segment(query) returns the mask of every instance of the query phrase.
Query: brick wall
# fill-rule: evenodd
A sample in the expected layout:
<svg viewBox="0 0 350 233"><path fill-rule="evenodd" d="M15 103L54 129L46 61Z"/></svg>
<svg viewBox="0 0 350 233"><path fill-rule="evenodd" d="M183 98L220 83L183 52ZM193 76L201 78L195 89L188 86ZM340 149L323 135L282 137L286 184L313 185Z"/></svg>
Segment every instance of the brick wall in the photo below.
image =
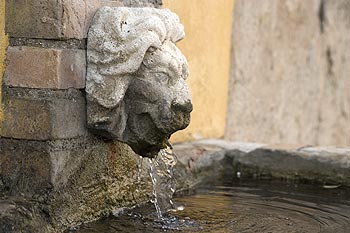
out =
<svg viewBox="0 0 350 233"><path fill-rule="evenodd" d="M4 109L4 117L0 125L0 196L1 200L23 198L32 200L25 205L31 205L31 212L48 224L40 227L49 231L61 230L69 226L93 219L117 207L134 204L136 197L138 201L147 199L150 193L147 179L142 180L143 192L133 193L136 188L136 172L139 159L126 145L116 142L106 142L90 134L86 128L85 97L84 93L86 66L86 34L94 12L101 6L143 6L160 7L162 3L158 0L142 1L129 0L119 1L91 0L50 0L24 1L6 0L6 31L9 37L9 46L7 50L6 69L2 84L2 102ZM36 228L30 220L16 217L8 218L8 213L0 212L0 230L7 232L18 230L22 227Z"/></svg>

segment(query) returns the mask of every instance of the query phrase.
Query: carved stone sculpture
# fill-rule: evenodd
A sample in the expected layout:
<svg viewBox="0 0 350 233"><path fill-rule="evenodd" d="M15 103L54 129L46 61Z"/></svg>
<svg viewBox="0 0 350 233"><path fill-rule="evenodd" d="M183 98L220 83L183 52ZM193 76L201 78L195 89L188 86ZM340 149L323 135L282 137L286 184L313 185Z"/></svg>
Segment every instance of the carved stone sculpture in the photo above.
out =
<svg viewBox="0 0 350 233"><path fill-rule="evenodd" d="M86 87L88 128L94 133L108 139L115 139L127 143L138 155L152 157L168 144L168 140L171 134L188 126L192 109L190 94L185 81L188 75L188 66L185 57L174 44L184 37L184 31L177 15L165 9L144 8L104 7L96 12L88 34L87 55L87 74Z"/></svg>

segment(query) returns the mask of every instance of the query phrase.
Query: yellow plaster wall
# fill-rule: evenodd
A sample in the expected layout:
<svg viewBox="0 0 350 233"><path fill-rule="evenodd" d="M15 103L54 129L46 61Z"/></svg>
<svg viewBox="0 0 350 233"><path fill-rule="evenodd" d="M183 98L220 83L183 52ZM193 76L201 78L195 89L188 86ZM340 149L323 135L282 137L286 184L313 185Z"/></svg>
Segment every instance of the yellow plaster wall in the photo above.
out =
<svg viewBox="0 0 350 233"><path fill-rule="evenodd" d="M168 8L179 15L181 21L185 27L186 36L184 40L178 43L178 46L185 55L189 62L190 74L188 81L192 96L194 110L191 115L191 122L188 128L173 135L171 139L172 142L185 141L203 138L220 138L224 135L227 105L230 56L230 43L234 0L163 0L164 8Z"/></svg>
<svg viewBox="0 0 350 233"><path fill-rule="evenodd" d="M0 121L4 120L3 119L3 112L1 94L1 87L2 79L5 68L5 55L6 49L8 45L8 39L6 35L5 34L5 0L0 0Z"/></svg>

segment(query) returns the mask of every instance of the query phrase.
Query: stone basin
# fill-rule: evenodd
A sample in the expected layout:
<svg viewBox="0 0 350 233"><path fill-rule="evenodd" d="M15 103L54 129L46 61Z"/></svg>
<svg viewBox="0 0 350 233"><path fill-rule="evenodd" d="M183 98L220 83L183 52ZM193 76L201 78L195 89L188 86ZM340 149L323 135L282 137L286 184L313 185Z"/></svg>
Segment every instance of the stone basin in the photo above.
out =
<svg viewBox="0 0 350 233"><path fill-rule="evenodd" d="M307 145L266 144L234 142L212 139L174 145L174 150L179 161L175 168L175 177L178 182L178 191L174 199L176 208L164 215L159 220L155 215L155 208L150 204L141 206L131 209L124 209L105 219L78 227L73 232L83 233L92 232L174 232L178 231L185 232L297 232L348 232L350 228L350 197L348 164L350 150L345 148L325 147L315 147Z"/></svg>
<svg viewBox="0 0 350 233"><path fill-rule="evenodd" d="M177 155L180 162L192 176L192 183L197 183L211 179L216 179L221 176L229 176L241 178L270 179L277 179L297 181L328 185L337 185L350 186L350 148L326 147L319 147L308 145L276 144L267 144L236 142L214 139L207 139L188 143L184 143L176 145L174 150Z"/></svg>
<svg viewBox="0 0 350 233"><path fill-rule="evenodd" d="M199 184L211 184L223 179L242 180L243 184L246 179L255 180L278 180L284 182L305 183L330 189L350 186L350 149L331 147L316 147L308 145L287 145L277 144L271 145L265 144L236 142L214 139L207 139L198 141L178 144L174 145L174 152L177 156L178 162L174 171L178 192L192 189ZM93 199L88 198L88 193L84 191L84 197L83 202L79 205L73 200L69 200L69 194L78 199L80 190L84 190L84 182L79 181L79 174L75 174L70 179L74 178L77 186L65 194L58 191L53 192L49 195L44 195L30 199L20 194L14 199L3 197L0 206L0 232L16 232L16 227L24 227L30 231L40 229L44 232L59 232L70 226L75 226L81 223L107 216L117 209L134 205L135 201L133 194L136 186L130 184L136 181L137 163L141 161L138 156L125 147L128 152L129 160L134 162L128 165L131 172L124 181L120 179L126 171L125 161L120 158L113 159L107 154L105 159L108 164L105 177L106 190L103 190L101 184L90 188ZM136 197L138 201L146 201L149 197L151 182L147 175L148 163L144 158L142 172L142 198ZM89 208L95 205L104 205L105 212L95 212ZM118 168L119 174L108 173L108 166ZM69 202L75 203L75 209L68 208ZM92 205L84 200L94 200L99 201ZM123 184L123 188L118 189L112 185ZM49 214L57 213L63 214L53 218ZM90 155L102 158L97 152ZM114 198L122 202L113 203ZM102 191L101 196L98 195L98 190ZM85 165L92 167L93 163ZM67 216L72 218L62 219ZM120 163L119 167L115 163ZM112 190L117 190L114 194ZM79 223L78 219L82 219Z"/></svg>

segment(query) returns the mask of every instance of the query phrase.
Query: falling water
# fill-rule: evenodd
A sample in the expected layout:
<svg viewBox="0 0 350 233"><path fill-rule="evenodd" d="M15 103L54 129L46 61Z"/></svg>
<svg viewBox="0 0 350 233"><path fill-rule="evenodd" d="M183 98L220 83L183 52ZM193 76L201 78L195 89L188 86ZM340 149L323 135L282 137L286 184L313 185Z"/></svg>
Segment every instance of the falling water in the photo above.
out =
<svg viewBox="0 0 350 233"><path fill-rule="evenodd" d="M137 176L136 178L137 180L135 192L136 192L136 196L138 197L142 188L141 180L143 165L143 157L141 156L139 156L139 159L137 167L138 168L137 172ZM138 202L135 199L136 203Z"/></svg>
<svg viewBox="0 0 350 233"><path fill-rule="evenodd" d="M154 204L157 214L157 216L159 219L162 218L162 212L160 208L160 206L158 202L158 199L160 195L159 190L157 190L157 178L156 165L154 165L152 159L149 159L150 165L150 169L149 174L151 178L153 186L153 199L150 201Z"/></svg>
<svg viewBox="0 0 350 233"><path fill-rule="evenodd" d="M174 193L176 189L176 182L173 175L173 169L177 162L177 158L170 147L165 148L167 149L162 149L154 159L149 159L150 165L149 175L150 175L153 185L153 197L152 201L156 209L157 213L157 216L160 220L163 216L163 213L170 209L174 208L173 197L172 199Z"/></svg>

